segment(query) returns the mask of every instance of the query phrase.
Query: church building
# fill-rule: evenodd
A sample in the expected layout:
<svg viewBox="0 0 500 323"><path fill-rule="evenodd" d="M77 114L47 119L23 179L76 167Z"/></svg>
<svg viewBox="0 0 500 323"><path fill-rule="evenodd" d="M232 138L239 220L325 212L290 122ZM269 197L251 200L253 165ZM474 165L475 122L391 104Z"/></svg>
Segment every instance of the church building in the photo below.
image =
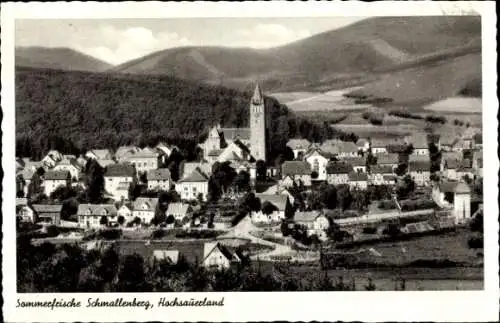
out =
<svg viewBox="0 0 500 323"><path fill-rule="evenodd" d="M266 161L266 114L264 100L262 93L258 84L257 84L250 102L250 111L249 128L222 128L218 125L214 126L209 132L208 137L203 143L199 144L203 151L203 156L205 160L212 163L217 161L221 162L235 159L242 160L248 160L252 158L256 161L261 160ZM232 150L230 154L224 152L228 149Z"/></svg>

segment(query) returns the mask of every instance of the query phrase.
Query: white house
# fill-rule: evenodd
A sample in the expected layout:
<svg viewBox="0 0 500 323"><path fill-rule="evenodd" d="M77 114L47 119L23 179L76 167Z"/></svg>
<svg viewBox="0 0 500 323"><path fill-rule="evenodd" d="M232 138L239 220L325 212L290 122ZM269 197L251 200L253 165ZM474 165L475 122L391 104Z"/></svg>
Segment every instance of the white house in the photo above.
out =
<svg viewBox="0 0 500 323"><path fill-rule="evenodd" d="M142 150L138 147L134 146L120 146L116 151L114 155L115 159L120 163L122 163L135 154Z"/></svg>
<svg viewBox="0 0 500 323"><path fill-rule="evenodd" d="M299 185L300 181L304 186L311 186L311 174L312 172L309 163L304 161L286 161L281 165L282 186L289 187L293 186L293 183Z"/></svg>
<svg viewBox="0 0 500 323"><path fill-rule="evenodd" d="M387 166L392 168L393 169L397 167L399 163L399 154L395 153L386 153L388 154L383 154L376 156L377 160L377 165L382 166Z"/></svg>
<svg viewBox="0 0 500 323"><path fill-rule="evenodd" d="M111 224L117 222L117 211L116 207L112 204L79 204L77 213L78 219L78 225L82 228L97 228Z"/></svg>
<svg viewBox="0 0 500 323"><path fill-rule="evenodd" d="M169 145L162 142L161 142L157 144L155 148L161 151L163 155L167 158L172 154L174 150L178 150L178 147L177 147L173 145Z"/></svg>
<svg viewBox="0 0 500 323"><path fill-rule="evenodd" d="M150 224L153 219L157 211L158 198L154 198L138 197L133 204L133 209L132 214L134 218L138 217L141 221L141 223L146 224Z"/></svg>
<svg viewBox="0 0 500 323"><path fill-rule="evenodd" d="M25 205L21 207L17 213L17 216L20 217L21 221L24 222L28 222L35 223L36 221L35 213L33 209L29 206L27 205Z"/></svg>
<svg viewBox="0 0 500 323"><path fill-rule="evenodd" d="M428 142L427 134L423 133L417 133L406 137L406 144L410 145L411 144L413 148L413 150L412 155L425 156L429 155Z"/></svg>
<svg viewBox="0 0 500 323"><path fill-rule="evenodd" d="M260 199L261 205L261 210L251 213L251 218L253 222L268 223L274 222L275 223L280 222L290 215L291 209L291 205L289 199L287 195L267 194L255 194L256 197ZM269 204L269 205L273 206L269 209L265 209L265 206Z"/></svg>
<svg viewBox="0 0 500 323"><path fill-rule="evenodd" d="M135 169L132 165L126 164L114 164L107 167L104 175L105 185L105 191L110 194L112 198L118 201L123 199L128 200L128 195L130 186L135 182L136 174Z"/></svg>
<svg viewBox="0 0 500 323"><path fill-rule="evenodd" d="M147 173L147 184L149 190L155 190L168 191L170 188L172 183L170 170L167 168L159 168L161 169L149 170Z"/></svg>
<svg viewBox="0 0 500 323"><path fill-rule="evenodd" d="M140 151L127 157L125 160L129 163L135 166L137 173L145 173L151 170L154 170L158 168L160 163L160 154L154 149L147 147Z"/></svg>
<svg viewBox="0 0 500 323"><path fill-rule="evenodd" d="M77 160L69 159L63 159L55 166L53 170L56 171L68 171L70 174L72 179L77 180L80 176L81 171L82 173L82 167L75 161Z"/></svg>
<svg viewBox="0 0 500 323"><path fill-rule="evenodd" d="M52 158L56 163L60 161L64 158L63 154L56 150L52 150L48 152L46 156L48 156Z"/></svg>
<svg viewBox="0 0 500 323"><path fill-rule="evenodd" d="M217 242L207 242L204 246L204 253L203 266L207 268L214 269L225 269L229 268L232 264L236 264L241 262L241 258L236 251L229 247L221 244Z"/></svg>
<svg viewBox="0 0 500 323"><path fill-rule="evenodd" d="M46 169L52 169L57 163L58 162L51 157L52 156L46 155L41 161L41 165Z"/></svg>
<svg viewBox="0 0 500 323"><path fill-rule="evenodd" d="M338 141L339 152L337 157L342 159L345 158L354 158L359 156L359 150L356 144L352 142L348 141L340 141L339 143Z"/></svg>
<svg viewBox="0 0 500 323"><path fill-rule="evenodd" d="M294 155L294 159L302 159L303 155L308 151L311 145L311 143L306 139L290 139L287 143L287 147L288 147L292 150Z"/></svg>
<svg viewBox="0 0 500 323"><path fill-rule="evenodd" d="M176 185L175 184L175 189L179 194L183 200L193 200L197 199L200 195L204 201L207 199L208 193L208 184L209 176L203 172L200 168L195 168L192 172L185 177L178 181Z"/></svg>
<svg viewBox="0 0 500 323"><path fill-rule="evenodd" d="M372 165L370 168L370 172L368 176L369 181L371 185L385 185L390 183L387 183L387 176L389 176L394 175L393 170L390 166L386 166Z"/></svg>
<svg viewBox="0 0 500 323"><path fill-rule="evenodd" d="M450 180L455 180L459 179L457 171L461 164L461 161L454 159L450 159L443 162L442 163L442 173L444 177Z"/></svg>
<svg viewBox="0 0 500 323"><path fill-rule="evenodd" d="M190 204L184 203L180 203L176 202L178 203L171 203L169 204L166 212L165 211L166 216L173 215L176 221L181 221L185 218L190 218L193 212L193 208Z"/></svg>
<svg viewBox="0 0 500 323"><path fill-rule="evenodd" d="M128 223L132 221L134 217L133 216L133 207L131 203L125 203L121 205L117 212L118 217L120 217L120 216L124 218L124 223Z"/></svg>
<svg viewBox="0 0 500 323"><path fill-rule="evenodd" d="M456 223L463 223L471 218L471 209L470 211L471 203L471 191L469 186L464 182L459 182L455 189L454 194L454 215Z"/></svg>
<svg viewBox="0 0 500 323"><path fill-rule="evenodd" d="M408 167L408 172L412 178L418 186L426 186L429 184L430 180L430 162L409 162Z"/></svg>
<svg viewBox="0 0 500 323"><path fill-rule="evenodd" d="M165 261L171 264L177 264L179 257L179 251L177 250L155 250L154 249L152 258L156 260L157 261Z"/></svg>
<svg viewBox="0 0 500 323"><path fill-rule="evenodd" d="M325 181L327 178L326 167L329 161L329 159L326 155L318 149L314 149L306 154L304 159L310 165L311 171L317 174L317 178L311 178L312 180Z"/></svg>
<svg viewBox="0 0 500 323"><path fill-rule="evenodd" d="M368 139L360 138L356 143L357 148L363 152L367 152L368 151L370 147L370 143Z"/></svg>
<svg viewBox="0 0 500 323"><path fill-rule="evenodd" d="M62 208L62 204L53 204L49 205L45 204L33 204L32 208L35 214L34 218L35 218L37 223L52 225L56 225L56 226L60 225L60 220Z"/></svg>
<svg viewBox="0 0 500 323"><path fill-rule="evenodd" d="M349 173L353 172L352 166L343 162L330 162L327 166L327 182L332 185L347 184L349 181Z"/></svg>
<svg viewBox="0 0 500 323"><path fill-rule="evenodd" d="M294 222L301 225L305 226L307 229L308 235L316 235L323 240L326 236L325 230L329 228L330 224L328 220L325 215L317 211L311 211L305 212L297 211L294 216Z"/></svg>
<svg viewBox="0 0 500 323"><path fill-rule="evenodd" d="M43 184L44 188L44 192L46 196L50 197L55 190L60 187L66 187L70 185L71 177L70 173L67 171L47 171L43 177L44 179Z"/></svg>

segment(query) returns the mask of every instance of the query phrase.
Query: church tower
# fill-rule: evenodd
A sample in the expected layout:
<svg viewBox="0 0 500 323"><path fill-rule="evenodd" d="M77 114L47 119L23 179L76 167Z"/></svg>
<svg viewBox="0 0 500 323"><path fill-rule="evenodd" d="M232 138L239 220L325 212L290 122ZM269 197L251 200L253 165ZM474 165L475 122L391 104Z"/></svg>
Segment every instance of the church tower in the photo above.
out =
<svg viewBox="0 0 500 323"><path fill-rule="evenodd" d="M257 83L250 104L250 151L252 156L257 160L261 160L266 161L266 117L264 101L260 88Z"/></svg>

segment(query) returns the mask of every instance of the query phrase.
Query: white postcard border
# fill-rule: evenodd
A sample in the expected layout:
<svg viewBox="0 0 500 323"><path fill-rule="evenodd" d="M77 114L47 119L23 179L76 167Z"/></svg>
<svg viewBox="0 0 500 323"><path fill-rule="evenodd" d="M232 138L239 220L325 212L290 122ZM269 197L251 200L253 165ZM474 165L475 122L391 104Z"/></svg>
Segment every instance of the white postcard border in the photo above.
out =
<svg viewBox="0 0 500 323"><path fill-rule="evenodd" d="M374 3L350 2L286 2L189 3L130 2L120 3L72 2L36 3L3 3L1 13L2 41L1 45L2 73L2 167L4 171L2 205L3 223L2 263L3 277L3 312L6 321L26 322L33 321L47 322L54 321L188 321L269 321L275 320L306 321L318 320L325 321L343 320L348 321L486 321L497 320L499 311L498 242L498 190L497 121L498 101L496 97L496 21L495 6L493 2L378 2ZM195 293L157 294L153 293L121 294L20 294L16 294L15 229L14 207L15 193L13 189L15 163L14 96L14 18L102 18L205 17L243 17L356 16L439 15L444 14L457 15L474 13L482 15L483 47L482 53L483 96L484 174L485 226L485 289L481 291L427 292L350 292ZM215 299L224 297L224 307L155 308L145 311L141 309L81 308L77 310L53 309L28 309L14 308L19 295L25 300L49 300L53 298L78 298L85 305L89 297L111 300L117 297L131 298L136 297L156 303L160 297L187 299L209 297Z"/></svg>

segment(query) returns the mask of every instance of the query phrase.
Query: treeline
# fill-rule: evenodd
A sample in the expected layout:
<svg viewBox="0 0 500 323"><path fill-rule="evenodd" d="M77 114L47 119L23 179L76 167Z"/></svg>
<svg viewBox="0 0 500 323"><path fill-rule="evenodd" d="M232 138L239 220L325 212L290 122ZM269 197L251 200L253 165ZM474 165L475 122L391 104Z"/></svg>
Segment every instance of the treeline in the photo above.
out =
<svg viewBox="0 0 500 323"><path fill-rule="evenodd" d="M421 115L415 114L410 113L405 111L391 111L387 114L394 116L402 118L412 119L419 120L424 120L431 123L437 123L444 124L448 121L447 120L444 116L426 115L425 117Z"/></svg>
<svg viewBox="0 0 500 323"><path fill-rule="evenodd" d="M121 76L101 73L71 72L25 68L16 68L16 152L21 156L38 159L51 149L57 149L66 154L74 154L94 148L108 148L115 149L120 146L132 144L140 146L155 145L159 140L187 148L185 155L195 156L194 147L207 133L210 127L218 123L225 127L248 127L250 93L244 93L224 87L193 83L165 76ZM285 152L287 138L302 137L314 142L335 138L355 140L353 136L295 115L273 98L266 97L268 156L272 159Z"/></svg>
<svg viewBox="0 0 500 323"><path fill-rule="evenodd" d="M212 271L188 262L182 255L176 264L144 258L140 254L122 255L113 247L99 251L95 250L87 251L75 245L66 244L58 246L48 243L37 246L31 245L28 238L18 238L17 247L17 287L19 293L90 292L195 292L218 291L332 291L355 290L355 282L345 283L341 280L335 282L327 276L325 272L302 277L281 275L273 271L266 273L257 266L251 264L248 259L232 268Z"/></svg>

